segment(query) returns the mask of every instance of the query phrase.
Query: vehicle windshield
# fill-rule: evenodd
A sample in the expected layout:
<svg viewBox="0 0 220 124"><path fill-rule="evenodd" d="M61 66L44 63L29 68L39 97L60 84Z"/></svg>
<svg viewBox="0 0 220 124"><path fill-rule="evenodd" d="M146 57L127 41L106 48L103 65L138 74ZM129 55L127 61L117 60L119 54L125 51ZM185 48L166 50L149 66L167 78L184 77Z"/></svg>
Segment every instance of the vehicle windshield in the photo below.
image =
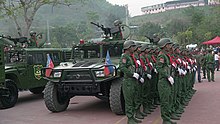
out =
<svg viewBox="0 0 220 124"><path fill-rule="evenodd" d="M73 56L75 60L91 59L95 59L99 58L100 59L105 58L108 50L109 50L109 53L111 58L114 57L120 57L122 53L123 48L123 44L115 43L117 44L99 44L83 45L77 46L73 48Z"/></svg>

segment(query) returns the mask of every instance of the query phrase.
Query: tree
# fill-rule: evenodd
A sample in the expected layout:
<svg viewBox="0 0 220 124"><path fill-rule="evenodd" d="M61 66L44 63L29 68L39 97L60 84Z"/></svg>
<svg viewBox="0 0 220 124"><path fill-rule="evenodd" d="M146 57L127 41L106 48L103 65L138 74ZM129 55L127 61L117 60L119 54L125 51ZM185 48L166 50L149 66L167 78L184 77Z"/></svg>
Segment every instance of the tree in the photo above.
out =
<svg viewBox="0 0 220 124"><path fill-rule="evenodd" d="M39 9L41 7L45 5L52 5L52 7L58 5L64 5L69 6L73 2L78 0L70 0L72 1L66 0L1 0L0 5L0 10L2 14L2 16L8 17L12 20L14 21L17 31L19 36L27 36L30 28L34 19L34 17Z"/></svg>

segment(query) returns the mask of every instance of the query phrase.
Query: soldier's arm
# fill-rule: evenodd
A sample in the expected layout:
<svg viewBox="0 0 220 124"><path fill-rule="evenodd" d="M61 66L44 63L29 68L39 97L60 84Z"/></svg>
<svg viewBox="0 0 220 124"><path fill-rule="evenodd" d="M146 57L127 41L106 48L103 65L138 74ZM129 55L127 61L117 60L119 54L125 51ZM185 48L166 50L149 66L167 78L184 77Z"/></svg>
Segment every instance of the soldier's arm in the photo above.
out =
<svg viewBox="0 0 220 124"><path fill-rule="evenodd" d="M129 68L128 70L127 64L129 61L129 59L125 56L123 55L120 60L119 65L120 71L122 72L129 77L132 77L133 75L133 74Z"/></svg>
<svg viewBox="0 0 220 124"><path fill-rule="evenodd" d="M168 73L168 66L165 64L167 64L166 61L167 61L165 57L163 56L165 55L160 54L162 55L158 55L157 61L157 65L156 63L158 71L161 76L162 77L167 78L171 75Z"/></svg>

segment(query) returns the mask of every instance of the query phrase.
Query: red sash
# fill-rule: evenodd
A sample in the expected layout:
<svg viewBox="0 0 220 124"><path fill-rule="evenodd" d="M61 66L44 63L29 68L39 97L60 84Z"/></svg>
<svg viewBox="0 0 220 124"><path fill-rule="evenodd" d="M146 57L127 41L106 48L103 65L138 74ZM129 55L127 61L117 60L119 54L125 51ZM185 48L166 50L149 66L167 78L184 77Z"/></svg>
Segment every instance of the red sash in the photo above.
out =
<svg viewBox="0 0 220 124"><path fill-rule="evenodd" d="M140 54L139 56L141 64L142 68L143 66L144 71L146 71L146 67L142 59L141 58Z"/></svg>
<svg viewBox="0 0 220 124"><path fill-rule="evenodd" d="M149 59L147 57L146 60L151 71L153 69L152 65L150 63Z"/></svg>
<svg viewBox="0 0 220 124"><path fill-rule="evenodd" d="M156 63L156 59L153 54L151 57L154 62L155 63Z"/></svg>
<svg viewBox="0 0 220 124"><path fill-rule="evenodd" d="M136 58L135 59L134 54L131 54L131 56L135 64L135 67L138 68L138 64Z"/></svg>

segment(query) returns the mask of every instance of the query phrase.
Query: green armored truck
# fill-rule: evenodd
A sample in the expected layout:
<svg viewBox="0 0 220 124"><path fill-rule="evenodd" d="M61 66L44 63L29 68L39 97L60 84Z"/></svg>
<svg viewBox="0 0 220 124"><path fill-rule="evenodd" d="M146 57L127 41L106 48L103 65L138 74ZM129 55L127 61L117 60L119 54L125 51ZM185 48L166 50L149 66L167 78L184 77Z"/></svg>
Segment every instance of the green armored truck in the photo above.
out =
<svg viewBox="0 0 220 124"><path fill-rule="evenodd" d="M117 114L124 114L124 102L123 95L121 90L121 86L123 74L121 74L118 68L118 64L123 50L123 44L125 40L129 35L126 35L125 32L129 32L128 30L129 28L125 26L119 26L120 30L116 30L106 29L102 26L97 25L99 24L92 23L102 28L104 32L104 38L99 38L90 40L85 43L74 46L72 50L73 54L73 61L69 62L64 62L60 64L60 66L53 68L50 77L43 76L48 82L45 88L44 97L45 102L46 106L50 111L54 112L58 112L65 111L69 104L70 98L77 96L96 96L96 97L109 102L112 111ZM46 74L44 73L47 68L42 69L42 74ZM124 34L119 37L113 34Z"/></svg>
<svg viewBox="0 0 220 124"><path fill-rule="evenodd" d="M2 42L1 48L2 48L0 53L1 55L0 66L0 75L1 87L5 86L2 88L8 90L9 95L2 95L5 97L1 97L0 101L2 105L1 108L8 108L12 107L16 104L18 97L18 91L28 90L34 94L41 94L44 89L45 86L47 81L42 78L41 72L41 68L45 67L47 62L47 55L49 54L55 66L60 64L59 63L62 61L67 61L71 56L71 48L23 48L11 45L6 43L12 42L11 41L5 38L0 37L0 42Z"/></svg>

